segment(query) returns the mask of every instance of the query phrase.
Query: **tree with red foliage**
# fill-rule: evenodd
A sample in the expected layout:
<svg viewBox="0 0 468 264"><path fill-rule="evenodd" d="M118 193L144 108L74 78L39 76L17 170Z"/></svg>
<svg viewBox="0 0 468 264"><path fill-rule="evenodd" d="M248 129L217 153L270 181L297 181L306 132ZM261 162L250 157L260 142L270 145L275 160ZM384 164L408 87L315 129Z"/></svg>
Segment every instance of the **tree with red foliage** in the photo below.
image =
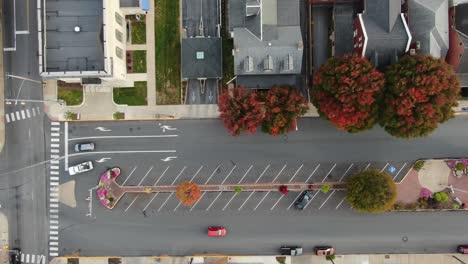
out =
<svg viewBox="0 0 468 264"><path fill-rule="evenodd" d="M379 106L382 99L382 92L384 85L384 75L376 70L369 61L365 58L354 56L346 56L342 57L332 57L321 67L314 77L313 89L311 91L311 98L321 117L328 120L340 129L355 133L372 128L378 121Z"/></svg>
<svg viewBox="0 0 468 264"><path fill-rule="evenodd" d="M242 88L235 88L231 91L226 91L220 95L218 104L220 113L221 111L220 117L226 127L233 136L237 136L241 134L241 132L247 131L249 133L255 133L263 118L263 108L259 101L258 95L254 92L248 91Z"/></svg>
<svg viewBox="0 0 468 264"><path fill-rule="evenodd" d="M416 55L407 55L401 59L398 63L389 66L386 73L387 89L385 95L382 114L380 120L381 126L390 134L397 137L408 138L426 136L432 132L438 127L438 123L442 123L454 117L453 107L457 105L457 100L460 93L460 85L454 70L445 61L428 56Z"/></svg>
<svg viewBox="0 0 468 264"><path fill-rule="evenodd" d="M297 117L304 115L307 112L308 108L307 102L304 97L300 95L299 91L293 87L282 87L274 86L265 94L265 114L262 126L262 131L273 136L284 134L295 129L297 123L296 122Z"/></svg>
<svg viewBox="0 0 468 264"><path fill-rule="evenodd" d="M288 194L289 192L288 187L286 185L283 185L279 186L279 192L284 195Z"/></svg>
<svg viewBox="0 0 468 264"><path fill-rule="evenodd" d="M178 185L176 193L176 197L180 200L181 203L187 206L191 206L200 199L201 195L200 189L198 185L187 181L183 181L185 182L182 182Z"/></svg>

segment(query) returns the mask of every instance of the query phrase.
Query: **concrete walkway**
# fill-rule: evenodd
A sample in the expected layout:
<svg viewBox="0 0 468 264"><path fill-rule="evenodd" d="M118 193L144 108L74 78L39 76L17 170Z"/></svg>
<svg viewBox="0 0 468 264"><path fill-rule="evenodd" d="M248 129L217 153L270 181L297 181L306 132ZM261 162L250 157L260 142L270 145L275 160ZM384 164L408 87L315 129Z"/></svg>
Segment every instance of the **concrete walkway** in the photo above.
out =
<svg viewBox="0 0 468 264"><path fill-rule="evenodd" d="M5 128L4 107L5 104L4 99L4 84L5 82L4 77L3 56L3 22L3 0L0 0L0 153L2 150L4 145L5 139Z"/></svg>
<svg viewBox="0 0 468 264"><path fill-rule="evenodd" d="M9 240L8 225L8 220L6 216L1 212L0 213L0 264L5 264L9 263L9 255L8 251L5 251L5 249L8 249Z"/></svg>

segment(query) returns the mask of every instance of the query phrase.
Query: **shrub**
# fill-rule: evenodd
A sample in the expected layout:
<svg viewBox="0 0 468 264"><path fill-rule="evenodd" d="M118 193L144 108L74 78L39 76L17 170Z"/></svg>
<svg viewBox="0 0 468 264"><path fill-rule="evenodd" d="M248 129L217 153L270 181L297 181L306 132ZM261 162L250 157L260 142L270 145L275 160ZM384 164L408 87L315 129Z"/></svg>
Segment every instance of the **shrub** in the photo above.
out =
<svg viewBox="0 0 468 264"><path fill-rule="evenodd" d="M455 169L459 171L461 171L465 169L467 167L462 163L458 163L455 165Z"/></svg>
<svg viewBox="0 0 468 264"><path fill-rule="evenodd" d="M242 88L233 88L231 94L228 90L220 95L218 105L220 113L220 119L223 121L224 125L233 136L237 136L245 131L249 133L255 133L258 127L261 123L263 119L263 111L262 106L259 101L258 95L256 93L248 91Z"/></svg>
<svg viewBox="0 0 468 264"><path fill-rule="evenodd" d="M238 186L235 186L234 189L233 189L236 194L241 193L243 191L242 187Z"/></svg>
<svg viewBox="0 0 468 264"><path fill-rule="evenodd" d="M396 200L396 187L391 176L384 172L372 169L359 172L351 176L347 182L347 190L346 199L355 210L362 212L383 212L392 208Z"/></svg>
<svg viewBox="0 0 468 264"><path fill-rule="evenodd" d="M183 204L187 206L191 206L200 199L201 195L200 189L198 185L197 184L186 181L179 183L176 193L176 196L180 201Z"/></svg>
<svg viewBox="0 0 468 264"><path fill-rule="evenodd" d="M404 138L421 137L429 135L437 128L439 123L442 123L454 117L454 112L452 108L457 105L457 101L460 91L460 87L458 79L452 67L440 59L436 59L430 56L414 55L406 55L399 62L389 66L385 74L386 80L386 88L380 120L380 125L390 134L394 136Z"/></svg>
<svg viewBox="0 0 468 264"><path fill-rule="evenodd" d="M279 192L283 194L284 195L288 194L289 191L287 186L283 185L282 185L280 186L279 187Z"/></svg>
<svg viewBox="0 0 468 264"><path fill-rule="evenodd" d="M417 170L415 171L420 171L423 167L425 163L426 162L422 160L418 160L413 166L413 169Z"/></svg>
<svg viewBox="0 0 468 264"><path fill-rule="evenodd" d="M295 129L297 123L297 118L303 115L307 112L308 108L307 102L295 87L282 87L274 86L265 94L265 115L262 124L262 131L273 136L285 134Z"/></svg>
<svg viewBox="0 0 468 264"><path fill-rule="evenodd" d="M73 120L75 117L75 113L74 113L70 111L66 111L64 115L65 119L68 120Z"/></svg>
<svg viewBox="0 0 468 264"><path fill-rule="evenodd" d="M425 188L421 188L420 195L421 198L425 198L426 199L430 198L431 194L431 191L429 189Z"/></svg>
<svg viewBox="0 0 468 264"><path fill-rule="evenodd" d="M331 186L328 184L324 184L323 186L322 184L321 191L321 192L326 193L328 193L330 190Z"/></svg>
<svg viewBox="0 0 468 264"><path fill-rule="evenodd" d="M114 112L113 115L113 119L115 120L119 120L123 118L123 113L116 111L118 112Z"/></svg>
<svg viewBox="0 0 468 264"><path fill-rule="evenodd" d="M285 264L286 257L282 256L284 257L276 257L276 262L277 260L278 264Z"/></svg>
<svg viewBox="0 0 468 264"><path fill-rule="evenodd" d="M326 260L333 262L334 259L335 261L336 256L334 255L327 255L326 258Z"/></svg>
<svg viewBox="0 0 468 264"><path fill-rule="evenodd" d="M419 198L416 206L419 209L427 209L429 206L428 199L423 198Z"/></svg>
<svg viewBox="0 0 468 264"><path fill-rule="evenodd" d="M445 192L438 192L434 194L434 197L435 201L440 203L441 202L445 202L449 200L449 195Z"/></svg>
<svg viewBox="0 0 468 264"><path fill-rule="evenodd" d="M460 209L460 205L458 203L454 203L453 205L453 209Z"/></svg>
<svg viewBox="0 0 468 264"><path fill-rule="evenodd" d="M321 117L328 120L334 125L340 129L355 133L372 128L378 121L379 106L383 97L384 75L376 70L366 58L355 56L346 56L342 57L332 57L322 66L314 77L314 85L311 91L311 98Z"/></svg>

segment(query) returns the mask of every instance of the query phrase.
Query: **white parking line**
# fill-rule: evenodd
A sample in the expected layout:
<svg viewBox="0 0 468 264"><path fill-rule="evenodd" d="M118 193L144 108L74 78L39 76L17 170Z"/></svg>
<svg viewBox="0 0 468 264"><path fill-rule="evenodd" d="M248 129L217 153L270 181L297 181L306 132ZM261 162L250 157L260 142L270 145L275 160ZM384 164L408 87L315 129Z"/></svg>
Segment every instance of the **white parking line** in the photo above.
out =
<svg viewBox="0 0 468 264"><path fill-rule="evenodd" d="M7 123L11 122L10 121L9 115L7 114L6 113L5 118Z"/></svg>
<svg viewBox="0 0 468 264"><path fill-rule="evenodd" d="M252 164L243 176L239 181L238 184L240 184L243 180L253 167L253 166ZM224 211L230 203L238 193L234 193L230 200L228 202L223 208L222 210Z"/></svg>
<svg viewBox="0 0 468 264"><path fill-rule="evenodd" d="M311 199L304 207L303 209L305 210L308 206L313 200L320 192L321 191L316 190L316 192ZM337 164L335 163L334 165L326 175L321 182L322 183L323 183L333 170L336 166Z"/></svg>
<svg viewBox="0 0 468 264"><path fill-rule="evenodd" d="M36 107L38 115L40 112L40 107Z"/></svg>
<svg viewBox="0 0 468 264"><path fill-rule="evenodd" d="M318 164L311 174L309 176L305 181L304 183L308 183L308 182L312 177L320 166L320 164ZM295 202L299 197L301 194L300 192L293 201L288 207L287 210L291 210L290 209Z"/></svg>
<svg viewBox="0 0 468 264"><path fill-rule="evenodd" d="M269 190L259 202L255 208L254 207L254 211L258 208L260 204L264 201L267 196L268 196L270 192ZM272 183L275 182L280 175L284 170L286 168L287 164L286 163L283 167L273 180Z"/></svg>
<svg viewBox="0 0 468 264"><path fill-rule="evenodd" d="M382 173L389 164L389 162L387 162L383 168L382 167L381 171Z"/></svg>
<svg viewBox="0 0 468 264"><path fill-rule="evenodd" d="M404 163L404 164L394 177L393 180L394 181L398 176L403 169L407 164L407 162Z"/></svg>
<svg viewBox="0 0 468 264"><path fill-rule="evenodd" d="M10 113L11 120L14 122L16 120L15 117L14 113Z"/></svg>
<svg viewBox="0 0 468 264"><path fill-rule="evenodd" d="M33 117L34 116L36 116L36 112L34 108L32 108Z"/></svg>
<svg viewBox="0 0 468 264"><path fill-rule="evenodd" d="M135 166L132 171L131 171L129 175L122 184L123 187L125 184L132 175L136 169L138 167L136 166Z"/></svg>
<svg viewBox="0 0 468 264"><path fill-rule="evenodd" d="M213 176L218 170L220 168L221 164L219 164L214 170L208 179L206 180L204 184L207 185L210 180ZM196 202L190 209L191 212L194 208L204 196L206 193L207 192L203 192L201 196Z"/></svg>
<svg viewBox="0 0 468 264"><path fill-rule="evenodd" d="M247 202L251 197L254 193L256 191L252 191L248 197L244 202L238 209L240 211ZM268 165L264 170L257 180L256 179L255 183L259 183L258 182L260 179L268 169L270 166L270 164L268 164Z"/></svg>
<svg viewBox="0 0 468 264"><path fill-rule="evenodd" d="M335 210L338 210L341 205L345 200L345 199L344 197L336 207ZM368 169L370 167L371 163L368 163L364 170L364 171Z"/></svg>
<svg viewBox="0 0 468 264"><path fill-rule="evenodd" d="M149 174L153 168L153 167L152 165L145 175L138 184L137 186L140 186L143 182L145 179ZM139 195L138 193L129 205L125 210L124 212L127 212L128 210L138 198L140 194Z"/></svg>
<svg viewBox="0 0 468 264"><path fill-rule="evenodd" d="M202 169L204 166L201 166L198 170L193 176L190 180L189 182L191 183ZM173 210L175 212L182 203L180 201L178 204Z"/></svg>
<svg viewBox="0 0 468 264"><path fill-rule="evenodd" d="M159 193L160 192L158 192L154 194L152 198L143 209L142 211L146 211L146 210L149 206ZM158 184L158 183L162 178L168 170L171 167L169 166L168 166L165 171L161 174L157 181L152 185L154 186Z"/></svg>
<svg viewBox="0 0 468 264"><path fill-rule="evenodd" d="M26 109L26 113L28 119L29 118L31 117L29 109Z"/></svg>
<svg viewBox="0 0 468 264"><path fill-rule="evenodd" d="M172 196L175 193L170 193L170 194L164 202L158 209L158 212L162 209L167 202ZM171 184L172 185L174 185L177 180L181 174L185 171L186 167L185 165L183 168Z"/></svg>
<svg viewBox="0 0 468 264"><path fill-rule="evenodd" d="M287 182L289 183L293 182L292 181L301 169L302 169L303 165L302 163L301 165L296 171L289 181ZM285 195L281 195L275 203L270 209L271 210L273 210L276 206L281 200L284 196Z"/></svg>
<svg viewBox="0 0 468 264"><path fill-rule="evenodd" d="M229 173L224 179L221 183L221 185L224 184L229 177L235 169L237 166L238 165L234 165L234 166ZM220 196L222 193L221 191L217 196L212 202L209 206L209 207L206 208L205 211L208 211L215 202Z"/></svg>
<svg viewBox="0 0 468 264"><path fill-rule="evenodd" d="M21 115L22 119L25 119L26 118L25 111L23 110L21 110Z"/></svg>
<svg viewBox="0 0 468 264"><path fill-rule="evenodd" d="M17 120L21 120L19 111L16 111L15 114L16 114L16 118Z"/></svg>
<svg viewBox="0 0 468 264"><path fill-rule="evenodd" d="M329 195L327 198L318 209L320 210L331 197L336 191L337 190L333 190ZM340 179L339 178L340 183L347 174L352 167L353 167L354 163L352 163L344 173Z"/></svg>

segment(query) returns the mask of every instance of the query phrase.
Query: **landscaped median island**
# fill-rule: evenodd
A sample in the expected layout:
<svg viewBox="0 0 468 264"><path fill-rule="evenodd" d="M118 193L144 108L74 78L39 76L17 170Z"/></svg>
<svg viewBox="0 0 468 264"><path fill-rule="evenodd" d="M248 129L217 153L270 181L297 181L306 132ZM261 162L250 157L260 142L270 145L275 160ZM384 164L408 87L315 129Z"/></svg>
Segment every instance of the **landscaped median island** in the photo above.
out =
<svg viewBox="0 0 468 264"><path fill-rule="evenodd" d="M181 54L179 24L179 1L169 0L155 0L154 4L155 8L155 35L156 87L156 103L162 105L177 104L181 104L181 87L180 58Z"/></svg>

